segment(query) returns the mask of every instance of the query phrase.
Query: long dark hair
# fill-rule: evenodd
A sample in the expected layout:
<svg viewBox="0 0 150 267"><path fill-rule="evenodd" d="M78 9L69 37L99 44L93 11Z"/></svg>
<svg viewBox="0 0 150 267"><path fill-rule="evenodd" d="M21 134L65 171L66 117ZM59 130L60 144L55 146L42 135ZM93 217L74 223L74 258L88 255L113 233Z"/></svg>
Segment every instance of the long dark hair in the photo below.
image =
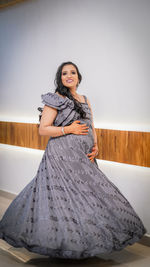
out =
<svg viewBox="0 0 150 267"><path fill-rule="evenodd" d="M56 74L54 82L55 86L56 86L55 93L57 92L63 96L66 96L74 102L74 110L75 110L80 114L81 118L86 118L86 112L84 111L80 102L74 98L70 92L69 88L63 85L61 78L62 72L63 67L66 65L73 65L76 69L78 76L78 81L79 81L78 85L79 85L82 79L82 76L76 64L70 61L66 61L68 62L63 62L58 68ZM39 116L39 121L41 120L43 108L39 107L38 106L38 110L42 113Z"/></svg>
<svg viewBox="0 0 150 267"><path fill-rule="evenodd" d="M75 63L68 61L63 63L58 67L57 72L56 74L54 83L56 87L55 92L55 93L57 92L63 96L66 96L74 102L74 109L80 114L81 118L85 118L86 117L86 113L83 111L82 106L79 101L74 98L70 92L70 89L68 87L64 86L61 79L62 71L63 67L66 65L73 65L76 69L78 75L79 85L82 79L82 77L80 73L78 68Z"/></svg>

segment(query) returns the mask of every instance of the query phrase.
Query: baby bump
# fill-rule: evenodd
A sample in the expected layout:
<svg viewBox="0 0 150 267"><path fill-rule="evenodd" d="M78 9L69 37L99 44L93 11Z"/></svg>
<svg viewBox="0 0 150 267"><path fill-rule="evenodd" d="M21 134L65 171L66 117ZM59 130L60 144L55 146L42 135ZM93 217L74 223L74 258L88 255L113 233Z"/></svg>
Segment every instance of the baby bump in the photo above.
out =
<svg viewBox="0 0 150 267"><path fill-rule="evenodd" d="M49 150L51 154L59 153L61 156L61 154L69 152L71 150L81 151L85 153L85 154L90 153L94 144L93 131L91 125L89 128L88 134L84 135L82 135L70 134L58 137L54 137L50 138L47 145L47 149Z"/></svg>
<svg viewBox="0 0 150 267"><path fill-rule="evenodd" d="M89 120L80 119L80 123L82 124L86 124L89 128L88 130L88 134L84 135L71 135L71 139L73 144L74 144L74 148L75 147L80 150L80 149L86 153L86 154L90 152L91 152L92 148L94 144L93 130L92 129L91 121Z"/></svg>
<svg viewBox="0 0 150 267"><path fill-rule="evenodd" d="M72 135L71 137L73 145L74 143L74 147L75 147L82 150L83 151L87 154L87 153L91 152L92 148L94 144L94 140L93 135L92 127L89 127L89 130L87 135Z"/></svg>

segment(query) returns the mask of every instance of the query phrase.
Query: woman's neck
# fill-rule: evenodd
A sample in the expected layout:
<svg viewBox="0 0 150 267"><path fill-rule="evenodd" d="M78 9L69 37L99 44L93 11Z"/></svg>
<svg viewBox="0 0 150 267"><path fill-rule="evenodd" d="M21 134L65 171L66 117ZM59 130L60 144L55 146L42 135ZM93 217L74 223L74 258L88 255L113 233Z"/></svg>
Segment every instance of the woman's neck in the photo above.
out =
<svg viewBox="0 0 150 267"><path fill-rule="evenodd" d="M79 95L76 93L76 87L72 88L70 88L70 92L74 98L75 97Z"/></svg>

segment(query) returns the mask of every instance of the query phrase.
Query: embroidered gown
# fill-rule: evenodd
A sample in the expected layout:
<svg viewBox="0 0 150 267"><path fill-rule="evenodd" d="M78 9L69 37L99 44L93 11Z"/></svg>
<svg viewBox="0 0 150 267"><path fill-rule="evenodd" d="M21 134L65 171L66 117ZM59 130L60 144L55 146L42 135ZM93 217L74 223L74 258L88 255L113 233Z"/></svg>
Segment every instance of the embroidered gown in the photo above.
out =
<svg viewBox="0 0 150 267"><path fill-rule="evenodd" d="M12 202L4 214L0 224L0 238L5 240L14 247L24 247L29 251L44 255L48 255L49 257L82 259L121 250L128 245L131 245L139 240L146 232L144 225L128 201L119 190L98 167L96 160L92 163L86 155L91 152L94 142L92 131L92 117L87 102L81 104L86 112L88 119L81 119L79 114L74 109L74 102L68 98L64 98L55 93L47 93L42 95L42 103L58 110L57 116L54 122L54 126L63 126L68 125L75 120L79 120L89 126L89 130L88 135L78 135L70 134L58 137L51 137L48 141L47 145L37 171L36 175L16 197Z"/></svg>

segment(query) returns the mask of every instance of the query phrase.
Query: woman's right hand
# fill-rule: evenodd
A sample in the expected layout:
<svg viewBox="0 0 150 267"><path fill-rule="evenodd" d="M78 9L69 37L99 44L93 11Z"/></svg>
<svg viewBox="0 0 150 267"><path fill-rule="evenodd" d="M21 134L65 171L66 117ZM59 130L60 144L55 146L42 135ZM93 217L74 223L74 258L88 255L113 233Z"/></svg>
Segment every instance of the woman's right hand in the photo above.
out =
<svg viewBox="0 0 150 267"><path fill-rule="evenodd" d="M80 124L80 121L77 120L75 121L70 125L68 126L69 128L69 132L73 134L80 135L87 135L88 133L88 131L89 127L85 124Z"/></svg>

